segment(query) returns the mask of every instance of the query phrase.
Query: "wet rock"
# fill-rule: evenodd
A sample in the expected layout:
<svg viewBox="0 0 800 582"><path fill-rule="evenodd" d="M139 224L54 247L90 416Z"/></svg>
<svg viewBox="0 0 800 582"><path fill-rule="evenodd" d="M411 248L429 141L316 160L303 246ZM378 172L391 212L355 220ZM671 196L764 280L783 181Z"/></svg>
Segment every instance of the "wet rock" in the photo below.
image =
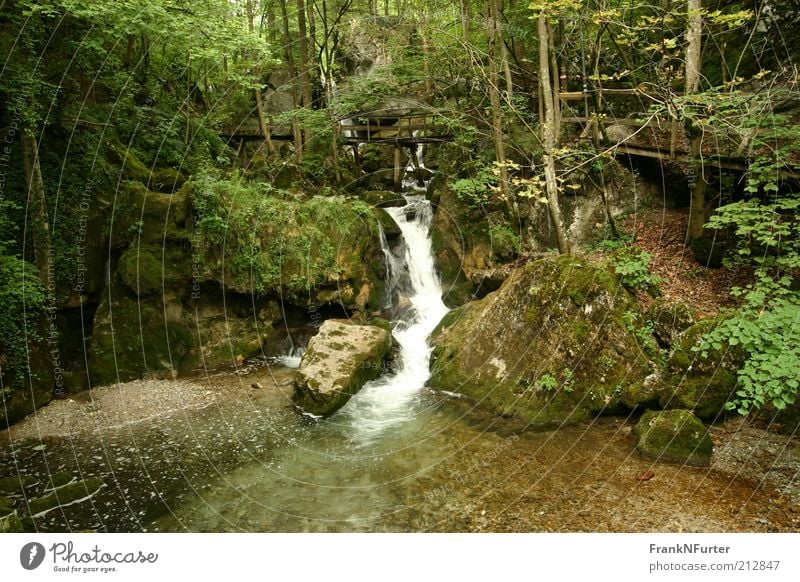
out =
<svg viewBox="0 0 800 582"><path fill-rule="evenodd" d="M57 488L50 493L41 497L33 498L28 501L28 508L32 518L40 517L55 509L86 501L96 494L106 484L98 477L91 477L85 480L72 482Z"/></svg>
<svg viewBox="0 0 800 582"><path fill-rule="evenodd" d="M0 533L20 533L25 531L22 523L15 509L6 515L0 514Z"/></svg>
<svg viewBox="0 0 800 582"><path fill-rule="evenodd" d="M634 300L620 284L607 263L566 256L536 261L514 271L498 291L448 314L434 333L431 387L464 394L497 414L519 416L533 425L550 426L579 422L603 412L609 413L651 401L657 396L644 382L654 367L641 348L635 331L642 327L643 320Z"/></svg>
<svg viewBox="0 0 800 582"><path fill-rule="evenodd" d="M383 369L383 362L390 351L392 344L391 334L384 329L371 325L355 325L343 320L328 320L323 323L318 334L312 338L302 358L295 382L294 402L304 411L316 415L329 415L345 404L366 382L379 376Z"/></svg>
<svg viewBox="0 0 800 582"><path fill-rule="evenodd" d="M699 466L709 466L713 446L707 427L690 412L685 410L658 411L651 411L644 414L634 428L633 432L637 440L636 445L637 452L657 460Z"/></svg>

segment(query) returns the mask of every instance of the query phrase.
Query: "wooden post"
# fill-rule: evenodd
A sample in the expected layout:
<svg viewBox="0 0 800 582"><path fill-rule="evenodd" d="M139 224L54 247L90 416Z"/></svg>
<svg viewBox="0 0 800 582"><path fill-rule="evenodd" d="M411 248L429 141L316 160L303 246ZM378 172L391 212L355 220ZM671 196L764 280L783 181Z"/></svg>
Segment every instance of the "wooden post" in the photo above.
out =
<svg viewBox="0 0 800 582"><path fill-rule="evenodd" d="M400 192L402 184L401 163L401 149L399 145L395 143L394 156L394 185L395 191Z"/></svg>
<svg viewBox="0 0 800 582"><path fill-rule="evenodd" d="M671 126L670 131L671 131L670 138L670 159L673 160L675 159L675 155L677 135L677 128L678 130L677 120L673 119L671 122Z"/></svg>

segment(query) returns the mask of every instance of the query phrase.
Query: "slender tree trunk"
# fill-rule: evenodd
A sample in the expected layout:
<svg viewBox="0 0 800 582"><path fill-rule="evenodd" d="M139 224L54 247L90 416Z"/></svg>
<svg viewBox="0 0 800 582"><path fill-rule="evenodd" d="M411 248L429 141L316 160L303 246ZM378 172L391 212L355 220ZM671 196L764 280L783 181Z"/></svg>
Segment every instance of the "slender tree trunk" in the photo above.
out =
<svg viewBox="0 0 800 582"><path fill-rule="evenodd" d="M280 4L284 37L284 53L292 90L291 92L292 96L293 107L297 108L300 100L298 93L296 69L292 52L292 39L289 26L289 19L287 7L288 0L280 0ZM296 156L301 160L303 153L303 142L302 133L296 118L292 118L292 125L295 147Z"/></svg>
<svg viewBox="0 0 800 582"><path fill-rule="evenodd" d="M702 159L702 129L696 126L691 120L686 120L686 128L689 138L690 155L692 160L694 180L691 193L689 219L687 230L687 244L703 236L703 227L705 223L705 196L707 184L704 175ZM687 0L688 16L687 43L686 49L685 90L686 95L698 92L700 87L702 18L701 13L701 0Z"/></svg>
<svg viewBox="0 0 800 582"><path fill-rule="evenodd" d="M308 35L306 23L306 15L305 0L296 0L297 15L299 35L299 54L300 58L299 69L299 80L302 98L302 106L309 109L312 109L312 95L309 71L309 50Z"/></svg>
<svg viewBox="0 0 800 582"><path fill-rule="evenodd" d="M460 0L460 13L461 19L462 35L466 38L469 34L471 26L470 0Z"/></svg>
<svg viewBox="0 0 800 582"><path fill-rule="evenodd" d="M38 151L38 144L35 136L23 132L21 138L21 147L26 180L28 205L31 215L32 226L31 230L35 257L34 263L39 271L39 276L48 296L52 297L55 291L54 265L52 265L50 228Z"/></svg>
<svg viewBox="0 0 800 582"><path fill-rule="evenodd" d="M497 17L495 0L484 0L484 9L487 21L488 33L489 91L491 108L492 128L496 157L499 167L501 192L507 204L512 207L514 203L510 190L508 170L506 163L505 139L502 128L501 105L498 70L497 69Z"/></svg>
<svg viewBox="0 0 800 582"><path fill-rule="evenodd" d="M422 52L423 56L423 72L425 79L425 101L429 103L433 96L434 89L429 67L429 58L430 52L428 43L426 26L425 5L424 1L419 3L419 31L421 39Z"/></svg>
<svg viewBox="0 0 800 582"><path fill-rule="evenodd" d="M257 113L260 131L264 139L269 154L273 156L276 152L271 136L270 129L266 120L264 110L261 89L257 87L254 91L256 104ZM254 21L255 13L253 0L248 0L247 5L248 21L249 31L254 33Z"/></svg>
<svg viewBox="0 0 800 582"><path fill-rule="evenodd" d="M504 39L504 35L502 21L502 0L494 0L495 3L494 10L496 30L496 42L499 44L501 53L501 65L503 69L505 77L506 91L509 101L513 96L513 80L509 63L508 52Z"/></svg>
<svg viewBox="0 0 800 582"><path fill-rule="evenodd" d="M570 252L568 241L562 225L555 168L555 164L552 153L556 143L556 123L553 88L551 87L548 28L547 19L544 13L539 13L538 18L539 56L539 74L544 104L545 119L542 125L543 131L543 138L546 194L550 214L555 230L560 253L565 254Z"/></svg>
<svg viewBox="0 0 800 582"><path fill-rule="evenodd" d="M554 117L555 146L560 143L561 133L561 111L560 88L560 79L558 63L555 48L555 36L550 22L548 20L547 25L550 64L551 70L553 95Z"/></svg>

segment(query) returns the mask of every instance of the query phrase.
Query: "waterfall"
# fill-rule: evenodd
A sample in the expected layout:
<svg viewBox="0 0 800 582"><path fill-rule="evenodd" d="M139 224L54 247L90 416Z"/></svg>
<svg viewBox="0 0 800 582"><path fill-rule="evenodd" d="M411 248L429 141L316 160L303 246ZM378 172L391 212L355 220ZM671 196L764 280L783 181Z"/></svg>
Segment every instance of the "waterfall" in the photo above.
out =
<svg viewBox="0 0 800 582"><path fill-rule="evenodd" d="M305 349L304 347L298 347L292 346L288 349L287 353L275 358L275 362L288 368L299 368L301 359Z"/></svg>
<svg viewBox="0 0 800 582"><path fill-rule="evenodd" d="M401 230L404 241L404 256L401 263L386 246L386 251L394 260L388 260L397 293L396 303L399 315L395 320L393 335L399 347L399 364L394 371L370 382L341 409L337 416L351 421L354 440L363 444L369 444L387 427L409 420L414 413L411 403L428 380L431 348L428 344L430 334L448 310L442 300L442 289L435 269L430 234L433 212L430 202L423 196L407 195L405 207L386 209ZM402 274L396 273L402 264Z"/></svg>

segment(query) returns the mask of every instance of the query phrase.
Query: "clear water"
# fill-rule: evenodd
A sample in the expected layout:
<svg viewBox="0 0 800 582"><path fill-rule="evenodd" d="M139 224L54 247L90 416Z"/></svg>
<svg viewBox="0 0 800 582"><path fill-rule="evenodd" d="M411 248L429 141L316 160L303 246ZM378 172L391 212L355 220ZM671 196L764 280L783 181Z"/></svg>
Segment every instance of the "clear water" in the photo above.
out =
<svg viewBox="0 0 800 582"><path fill-rule="evenodd" d="M57 472L81 478L100 475L108 485L88 502L55 510L35 523L41 531L269 531L292 532L391 531L697 531L792 529L793 525L759 486L714 470L658 465L634 455L627 422L612 419L550 432L532 432L513 420L484 415L465 400L426 388L430 351L426 339L446 311L433 265L429 238L430 206L423 198L410 197L408 207L390 210L406 239L401 254L388 261L396 311L395 337L401 352L395 370L372 382L331 418L320 420L298 415L289 404L292 371L265 368L247 377L219 376L197 379L199 386L220 391L215 405L112 430L5 445L0 456L0 476L26 474L36 478L29 494L41 495ZM643 484L634 477L653 468L658 477ZM270 387L255 391L247 388L255 379Z"/></svg>

